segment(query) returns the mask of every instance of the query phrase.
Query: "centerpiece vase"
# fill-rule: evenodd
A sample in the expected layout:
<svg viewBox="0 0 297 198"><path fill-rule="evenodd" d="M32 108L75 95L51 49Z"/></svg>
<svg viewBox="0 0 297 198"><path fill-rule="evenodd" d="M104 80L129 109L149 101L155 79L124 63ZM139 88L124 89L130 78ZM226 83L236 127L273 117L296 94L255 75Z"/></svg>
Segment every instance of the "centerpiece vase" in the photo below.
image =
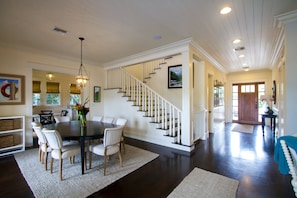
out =
<svg viewBox="0 0 297 198"><path fill-rule="evenodd" d="M86 127L86 120L87 122L86 116L89 111L88 109L83 109L78 111L80 123L82 127Z"/></svg>

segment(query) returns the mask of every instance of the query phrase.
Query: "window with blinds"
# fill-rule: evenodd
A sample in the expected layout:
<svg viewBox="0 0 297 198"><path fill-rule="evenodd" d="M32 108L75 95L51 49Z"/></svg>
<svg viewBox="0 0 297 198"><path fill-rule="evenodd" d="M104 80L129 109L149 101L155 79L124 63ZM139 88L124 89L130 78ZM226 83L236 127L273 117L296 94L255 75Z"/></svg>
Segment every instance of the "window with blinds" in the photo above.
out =
<svg viewBox="0 0 297 198"><path fill-rule="evenodd" d="M81 103L80 89L78 89L76 84L70 84L70 99L69 104L72 105L76 105L76 103Z"/></svg>
<svg viewBox="0 0 297 198"><path fill-rule="evenodd" d="M80 94L80 89L78 89L76 84L70 84L70 93L73 94Z"/></svg>
<svg viewBox="0 0 297 198"><path fill-rule="evenodd" d="M33 81L32 88L32 92L35 93L41 93L41 87L40 89L41 82L39 81Z"/></svg>
<svg viewBox="0 0 297 198"><path fill-rule="evenodd" d="M39 81L33 81L32 84L32 105L35 106L40 106L41 104L41 82Z"/></svg>
<svg viewBox="0 0 297 198"><path fill-rule="evenodd" d="M47 82L46 85L46 93L60 93L59 87L59 83L57 82Z"/></svg>
<svg viewBox="0 0 297 198"><path fill-rule="evenodd" d="M59 83L55 82L47 82L46 85L46 105L60 105L60 94Z"/></svg>

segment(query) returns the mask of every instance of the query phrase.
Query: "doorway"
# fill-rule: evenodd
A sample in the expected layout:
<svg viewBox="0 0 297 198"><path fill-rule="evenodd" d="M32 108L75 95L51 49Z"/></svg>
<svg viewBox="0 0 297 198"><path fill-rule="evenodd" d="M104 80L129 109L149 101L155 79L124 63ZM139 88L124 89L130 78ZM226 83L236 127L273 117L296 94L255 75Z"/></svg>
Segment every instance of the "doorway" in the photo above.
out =
<svg viewBox="0 0 297 198"><path fill-rule="evenodd" d="M265 92L265 89L264 82L257 82L255 83L249 83L233 84L232 87L232 98L233 118L233 122L236 122L246 124L259 124L259 117L261 109L260 108L261 104L260 99L260 95Z"/></svg>

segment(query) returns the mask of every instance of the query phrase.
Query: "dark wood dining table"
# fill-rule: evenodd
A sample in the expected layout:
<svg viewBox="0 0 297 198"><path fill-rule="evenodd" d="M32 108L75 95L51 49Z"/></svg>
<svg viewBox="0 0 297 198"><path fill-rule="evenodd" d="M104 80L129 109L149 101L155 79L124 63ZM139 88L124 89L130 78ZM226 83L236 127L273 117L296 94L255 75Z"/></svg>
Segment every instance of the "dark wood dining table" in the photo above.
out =
<svg viewBox="0 0 297 198"><path fill-rule="evenodd" d="M49 124L45 126L47 128L53 130L57 130L60 134L63 140L77 140L80 142L81 150L81 168L82 174L84 174L84 170L85 148L85 142L86 140L90 140L99 139L104 137L104 130L107 128L112 128L118 126L114 124L100 122L96 121L87 121L86 126L85 128L81 126L79 121L72 121L70 122L64 122Z"/></svg>

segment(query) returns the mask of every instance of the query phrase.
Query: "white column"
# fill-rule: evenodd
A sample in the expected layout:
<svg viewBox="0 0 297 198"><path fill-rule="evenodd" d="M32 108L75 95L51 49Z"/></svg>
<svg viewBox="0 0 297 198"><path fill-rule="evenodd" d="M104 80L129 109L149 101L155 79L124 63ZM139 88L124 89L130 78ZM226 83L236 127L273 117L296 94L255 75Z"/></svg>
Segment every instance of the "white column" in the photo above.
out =
<svg viewBox="0 0 297 198"><path fill-rule="evenodd" d="M192 143L193 129L193 125L191 113L192 105L192 92L191 94L192 87L191 78L192 80L191 73L191 68L192 66L190 61L191 57L189 47L186 51L182 52L182 104L182 134L181 141L182 139L182 144L190 146Z"/></svg>

